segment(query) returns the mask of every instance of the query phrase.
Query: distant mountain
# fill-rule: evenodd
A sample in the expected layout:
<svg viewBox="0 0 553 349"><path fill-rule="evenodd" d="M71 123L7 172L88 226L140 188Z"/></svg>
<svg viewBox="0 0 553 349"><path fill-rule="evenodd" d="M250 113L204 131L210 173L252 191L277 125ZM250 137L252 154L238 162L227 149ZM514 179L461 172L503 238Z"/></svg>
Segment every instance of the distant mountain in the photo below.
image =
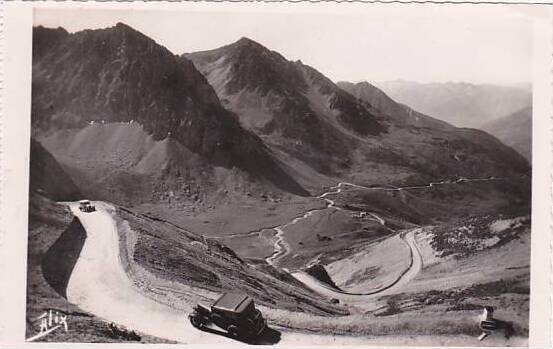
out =
<svg viewBox="0 0 553 349"><path fill-rule="evenodd" d="M132 193L120 192L116 197L136 199L144 195L138 187L151 188L147 200L163 195L190 192L183 179L187 175L202 179L200 194L218 189L222 181L229 181L228 176L291 193L303 195L308 193L286 173L257 136L241 127L236 115L222 107L215 92L191 62L177 57L151 39L126 25L120 23L113 27L99 30L86 30L71 34L62 29L35 28L33 34L33 62L32 125L33 133L60 161L69 170L88 185L81 187L96 193L99 188L109 197L109 187L120 188L124 182ZM154 181L150 169L164 181Z"/></svg>
<svg viewBox="0 0 553 349"><path fill-rule="evenodd" d="M459 127L472 127L479 128L486 123L514 112L532 104L532 90L525 85L521 85L510 87L485 84L478 85L466 83L421 83L399 80L394 81L376 82L375 85L396 101L407 105L417 111L450 123Z"/></svg>
<svg viewBox="0 0 553 349"><path fill-rule="evenodd" d="M243 38L235 43L209 51L184 54L180 59L191 59L214 88L223 104L238 115L242 124L258 134L283 159L298 159L320 170L323 164L327 174L366 183L383 184L419 183L432 178L479 177L509 173L514 174L527 173L528 165L521 156L485 133L475 130L458 129L446 123L424 115L396 102L374 87L369 86L358 94L341 84L341 88L315 69L300 62L288 61L281 55L249 39Z"/></svg>
<svg viewBox="0 0 553 349"><path fill-rule="evenodd" d="M512 114L493 121L482 126L482 129L497 137L499 139L505 144L512 147L520 153L531 163L532 157L532 107L526 107Z"/></svg>
<svg viewBox="0 0 553 349"><path fill-rule="evenodd" d="M56 201L65 201L77 200L81 198L80 191L72 179L63 169L57 161L38 141L31 139L30 160L30 194L37 193Z"/></svg>

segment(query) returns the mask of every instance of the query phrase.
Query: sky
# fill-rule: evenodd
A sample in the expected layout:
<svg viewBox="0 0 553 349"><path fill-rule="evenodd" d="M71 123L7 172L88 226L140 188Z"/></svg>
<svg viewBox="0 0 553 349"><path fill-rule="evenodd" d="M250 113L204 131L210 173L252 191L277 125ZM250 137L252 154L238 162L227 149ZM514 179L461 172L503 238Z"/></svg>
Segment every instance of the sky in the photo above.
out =
<svg viewBox="0 0 553 349"><path fill-rule="evenodd" d="M176 54L216 48L233 42L243 37L248 37L292 60L299 60L317 69L334 81L367 81L374 82L399 79L422 82L462 82L510 85L532 81L532 26L528 16L519 7L472 5L402 5L398 6L369 4L365 6L342 6L338 9L315 6L296 6L294 10L264 6L236 7L227 4L225 12L218 8L188 7L173 11L113 9L35 9L34 24L49 27L62 27L71 32L87 29L105 28L123 22L147 35Z"/></svg>

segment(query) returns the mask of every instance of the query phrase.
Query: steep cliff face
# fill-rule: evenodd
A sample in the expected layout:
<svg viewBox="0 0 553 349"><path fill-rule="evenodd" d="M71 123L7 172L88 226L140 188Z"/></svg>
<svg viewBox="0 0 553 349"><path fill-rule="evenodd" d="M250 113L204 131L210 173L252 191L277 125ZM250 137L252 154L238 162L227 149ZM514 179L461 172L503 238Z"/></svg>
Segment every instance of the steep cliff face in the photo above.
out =
<svg viewBox="0 0 553 349"><path fill-rule="evenodd" d="M297 194L306 194L304 190L282 170L260 139L254 134L242 128L235 115L222 107L216 94L201 73L197 71L191 62L180 59L148 37L121 23L111 28L99 30L87 30L71 34L59 29L47 29L40 27L34 29L32 119L33 133L40 139L61 131L83 129L91 124L136 123L156 142L171 138L194 154L198 154L206 165L229 169L237 168L255 180L266 182L282 190Z"/></svg>

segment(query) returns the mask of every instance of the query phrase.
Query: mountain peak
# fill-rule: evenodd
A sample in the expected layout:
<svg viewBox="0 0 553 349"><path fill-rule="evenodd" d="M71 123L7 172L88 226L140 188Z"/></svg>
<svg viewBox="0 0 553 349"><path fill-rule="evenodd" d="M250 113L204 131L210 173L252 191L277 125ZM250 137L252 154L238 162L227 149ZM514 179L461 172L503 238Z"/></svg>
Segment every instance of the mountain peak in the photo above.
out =
<svg viewBox="0 0 553 349"><path fill-rule="evenodd" d="M244 50L255 52L269 52L270 50L261 44L251 39L246 37L242 37L237 41L228 47L233 48L241 52Z"/></svg>
<svg viewBox="0 0 553 349"><path fill-rule="evenodd" d="M70 35L64 28L60 27L56 28L47 28L42 26L38 26L33 28L33 59L34 59L50 50L57 44L65 38Z"/></svg>
<svg viewBox="0 0 553 349"><path fill-rule="evenodd" d="M358 83L353 83L353 85L356 85L362 88L375 88L375 86L370 83L369 82L364 80L365 81L356 82Z"/></svg>
<svg viewBox="0 0 553 349"><path fill-rule="evenodd" d="M122 22L118 22L115 26L106 29L106 33L113 33L118 36L135 38L139 40L143 40L149 42L153 42L153 39L147 36L138 30Z"/></svg>
<svg viewBox="0 0 553 349"><path fill-rule="evenodd" d="M137 30L126 24L122 22L117 22L114 28L118 30L127 31L137 32Z"/></svg>
<svg viewBox="0 0 553 349"><path fill-rule="evenodd" d="M262 45L255 41L247 37L242 37L237 41L234 43L237 45L253 45L262 46Z"/></svg>
<svg viewBox="0 0 553 349"><path fill-rule="evenodd" d="M36 25L33 29L34 32L41 32L58 33L56 34L61 35L65 36L69 34L66 29L60 26L56 28L53 28L45 27L41 25L37 26Z"/></svg>

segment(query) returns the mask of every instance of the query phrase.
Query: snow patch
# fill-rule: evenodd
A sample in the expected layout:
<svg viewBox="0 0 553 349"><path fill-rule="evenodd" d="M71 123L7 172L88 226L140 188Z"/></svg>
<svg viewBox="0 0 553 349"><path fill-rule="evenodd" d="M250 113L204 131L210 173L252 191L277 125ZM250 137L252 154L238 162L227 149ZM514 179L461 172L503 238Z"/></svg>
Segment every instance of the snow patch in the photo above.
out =
<svg viewBox="0 0 553 349"><path fill-rule="evenodd" d="M498 236L494 236L480 241L478 246L477 249L478 250L483 250L494 246L501 240Z"/></svg>
<svg viewBox="0 0 553 349"><path fill-rule="evenodd" d="M527 215L526 216L518 217L510 219L505 219L497 220L491 223L489 227L489 229L490 233L495 234L499 234L504 232L509 229L513 229L518 227L522 225L524 221L528 219Z"/></svg>

